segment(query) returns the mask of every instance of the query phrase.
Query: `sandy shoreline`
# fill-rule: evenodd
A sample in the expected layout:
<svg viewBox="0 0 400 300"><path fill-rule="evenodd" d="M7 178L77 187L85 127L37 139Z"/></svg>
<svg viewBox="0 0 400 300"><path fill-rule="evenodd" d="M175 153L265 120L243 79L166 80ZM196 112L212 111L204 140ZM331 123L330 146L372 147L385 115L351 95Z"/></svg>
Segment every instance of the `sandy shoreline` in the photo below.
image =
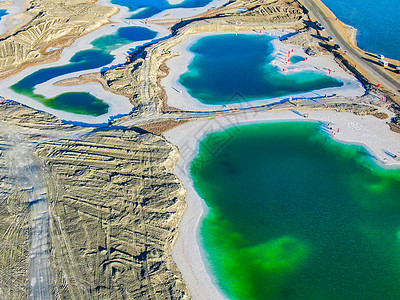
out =
<svg viewBox="0 0 400 300"><path fill-rule="evenodd" d="M280 102L291 97L294 99L299 98L313 98L336 95L347 97L355 97L362 96L365 90L360 82L354 77L343 70L334 60L333 56L329 55L325 55L314 57L310 57L304 52L304 48L300 46L283 43L277 39L295 31L289 29L284 32L277 30L272 30L262 31L262 34L268 35L277 38L272 41L275 50L272 54L275 58L271 63L275 65L281 70L284 68L288 69L287 74L292 74L296 72L309 71L319 71L340 80L344 83L343 87L322 89L305 93L289 95L267 99L256 100L247 102L224 105L210 105L204 104L194 98L188 93L186 88L179 83L179 77L184 73L188 71L188 66L195 55L188 50L196 41L203 37L220 34L235 34L236 32L228 32L204 33L192 35L187 38L180 44L170 50L182 54L169 60L166 63L170 70L169 75L161 80L161 84L166 91L168 99L168 105L179 109L191 111L209 111L218 110L226 108L239 108ZM301 56L307 58L307 61L300 62L296 64L291 63L285 64L285 59L287 52L293 50L293 56ZM250 34L257 35L260 33L250 32L240 32L240 34ZM330 75L328 69L332 71Z"/></svg>
<svg viewBox="0 0 400 300"><path fill-rule="evenodd" d="M190 163L198 153L199 142L209 133L215 131L220 131L226 128L239 125L264 122L302 121L311 122L319 122L330 123L334 130L340 129L340 133L336 133L335 139L341 142L360 144L367 148L370 153L376 157L379 164L388 167L400 167L400 161L393 158L387 152L400 156L400 140L397 134L389 130L386 121L372 116L358 116L350 113L327 111L306 111L310 116L306 119L291 111L277 111L271 112L231 116L208 120L189 122L164 133L165 137L179 148L182 154L174 173L180 178L187 192L187 209L179 226L179 232L178 239L173 250L173 256L194 299L217 299L224 298L216 285L206 265L203 252L199 245L199 226L202 219L207 212L207 208L204 202L195 191L190 174Z"/></svg>
<svg viewBox="0 0 400 300"><path fill-rule="evenodd" d="M205 12L211 8L219 7L227 3L229 1L227 0L213 0L207 5L202 7L194 8L175 8L167 9L149 18L150 20L169 19L177 19L194 17L195 16L201 14ZM184 2L180 0L169 0L170 4L174 4L180 2Z"/></svg>
<svg viewBox="0 0 400 300"><path fill-rule="evenodd" d="M110 105L109 112L98 117L89 116L70 113L50 108L35 100L23 95L16 93L8 88L25 77L41 69L59 66L67 64L72 56L77 52L92 48L91 42L100 36L111 34L117 31L123 25L117 26L113 24L108 24L76 40L71 46L66 48L62 53L59 60L53 63L42 64L28 68L17 74L4 80L0 81L0 94L4 97L10 99L38 110L47 112L56 116L65 121L79 122L91 124L99 124L107 123L110 117L117 115L129 113L133 108L128 98L117 95L104 91L100 84L90 84L85 91L101 99ZM47 97L54 96L65 92L69 92L73 91L77 92L84 91L82 86L66 88L55 87L51 86L40 91ZM110 18L111 22L122 24L125 18L130 14L126 7L122 7L116 6L120 9L119 13ZM100 5L112 5L110 0L100 0L96 3ZM125 59L122 52L115 50L116 57L113 63L122 57Z"/></svg>

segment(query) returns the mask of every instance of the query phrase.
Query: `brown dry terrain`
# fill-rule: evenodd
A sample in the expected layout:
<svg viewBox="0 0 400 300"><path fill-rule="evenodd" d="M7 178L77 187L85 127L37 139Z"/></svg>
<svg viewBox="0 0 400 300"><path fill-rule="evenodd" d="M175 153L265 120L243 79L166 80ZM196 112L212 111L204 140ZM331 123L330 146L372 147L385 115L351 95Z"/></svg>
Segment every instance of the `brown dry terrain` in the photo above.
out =
<svg viewBox="0 0 400 300"><path fill-rule="evenodd" d="M42 138L41 131L52 130L63 127L68 131L69 125L62 126L61 121L50 115L41 113L17 103L0 98L0 108L1 112L0 119L0 235L1 239L0 244L1 249L0 260L0 299L26 299L28 295L28 274L30 255L29 256L31 224L30 208L28 202L28 192L29 188L21 178L21 172L24 173L24 169L18 169L18 164L24 160L23 156L34 151L34 145L38 139Z"/></svg>
<svg viewBox="0 0 400 300"><path fill-rule="evenodd" d="M7 36L0 40L0 80L17 73L30 66L56 61L64 48L70 46L76 39L93 31L110 22L109 18L118 12L117 8L98 5L86 0L70 0L66 1L60 0L28 0L27 9L22 13L25 20L24 24L8 32ZM45 52L51 47L53 47L53 51Z"/></svg>
<svg viewBox="0 0 400 300"><path fill-rule="evenodd" d="M27 193L22 190L18 185L15 178L11 173L4 157L9 149L13 146L12 141L8 137L8 132L0 127L0 235L1 239L0 244L0 299L27 299L27 293L28 270L29 258L29 243L30 221L27 200Z"/></svg>
<svg viewBox="0 0 400 300"><path fill-rule="evenodd" d="M0 122L0 136L1 148L0 171L1 200L0 233L2 237L2 253L0 261L0 297L7 299L17 299L26 298L29 286L28 278L29 262L30 214L26 189L23 180L11 174L21 152L36 156L42 163L39 170L46 186L50 219L51 252L50 259L53 297L61 299L136 299L141 298L160 299L190 298L188 292L172 259L171 253L180 219L185 209L185 192L179 180L171 172L179 155L177 149L162 138L142 130L99 130L85 129L64 124L56 118L1 98L0 107L3 113Z"/></svg>
<svg viewBox="0 0 400 300"><path fill-rule="evenodd" d="M52 247L53 285L56 296L62 299L138 299L142 298L155 299L181 299L188 296L179 273L171 257L172 246L174 242L176 229L185 207L184 200L185 193L178 179L170 173L178 157L177 149L160 137L150 134L141 134L131 130L109 130L92 133L80 141L62 140L42 145L38 148L38 153L48 167L48 185L50 204Z"/></svg>

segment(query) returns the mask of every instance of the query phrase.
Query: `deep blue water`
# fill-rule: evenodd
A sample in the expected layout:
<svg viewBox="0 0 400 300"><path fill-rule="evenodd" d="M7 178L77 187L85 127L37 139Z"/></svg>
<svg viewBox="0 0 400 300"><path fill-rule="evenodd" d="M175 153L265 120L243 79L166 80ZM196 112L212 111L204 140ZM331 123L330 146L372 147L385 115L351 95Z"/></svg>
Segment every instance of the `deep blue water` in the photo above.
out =
<svg viewBox="0 0 400 300"><path fill-rule="evenodd" d="M112 0L111 3L115 4L128 7L131 11L135 11L142 8L144 9L138 13L131 16L131 18L135 19L139 19L148 18L154 15L159 13L164 10L174 8L196 8L205 6L214 0L186 0L181 3L176 5L172 5L166 0L151 0L153 1L145 0L134 0L136 1L128 0Z"/></svg>
<svg viewBox="0 0 400 300"><path fill-rule="evenodd" d="M391 58L400 59L400 49L399 45L400 37L400 27L399 23L400 9L400 0L382 0L378 1L372 0L348 0L344 1L330 0L322 0L336 15L341 21L358 29L357 38L358 44L360 48L375 53L384 55Z"/></svg>

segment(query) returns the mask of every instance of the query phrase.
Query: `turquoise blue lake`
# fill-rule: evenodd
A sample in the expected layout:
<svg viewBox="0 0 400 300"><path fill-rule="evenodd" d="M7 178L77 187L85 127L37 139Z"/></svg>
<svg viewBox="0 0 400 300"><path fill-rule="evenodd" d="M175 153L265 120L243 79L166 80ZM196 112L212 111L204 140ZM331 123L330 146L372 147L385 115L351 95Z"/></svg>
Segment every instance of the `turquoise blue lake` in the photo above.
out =
<svg viewBox="0 0 400 300"><path fill-rule="evenodd" d="M269 63L273 60L273 47L271 43L272 37L264 35L244 34L225 34L221 35L211 36L201 38L188 49L196 55L188 67L188 71L179 77L179 82L188 90L189 94L204 104L225 104L232 103L232 95L239 94L243 97L236 97L235 102L245 102L254 100L265 99L308 92L325 88L338 87L344 85L341 81L318 72L306 71L293 74L282 74L278 68Z"/></svg>
<svg viewBox="0 0 400 300"><path fill-rule="evenodd" d="M358 29L357 36L358 45L361 49L365 49L371 52L400 60L400 50L398 44L400 33L400 27L398 23L398 17L400 14L400 2L397 0L383 0L379 1L369 0L348 0L344 1L326 0L322 0L336 15L342 21Z"/></svg>
<svg viewBox="0 0 400 300"><path fill-rule="evenodd" d="M319 123L291 122L246 125L210 134L201 142L198 156L192 162L191 173L196 189L211 210L201 225L201 237L211 271L215 276L219 286L230 299L305 299L310 300L343 299L400 299L400 169L391 170L380 167L363 147L338 143L323 132Z"/></svg>
<svg viewBox="0 0 400 300"><path fill-rule="evenodd" d="M304 58L301 56L293 56L290 58L290 62L295 63L293 64L303 61Z"/></svg>
<svg viewBox="0 0 400 300"><path fill-rule="evenodd" d="M71 58L68 64L61 66L41 69L22 79L10 88L14 91L32 98L52 108L75 113L98 116L108 112L108 104L88 93L66 93L49 99L39 94L34 93L34 87L51 79L69 73L97 68L101 67L110 63L114 60L114 56L109 53L122 46L134 42L152 39L158 34L146 28L140 27L122 27L114 34L101 37L92 42L93 48L91 49L78 52Z"/></svg>

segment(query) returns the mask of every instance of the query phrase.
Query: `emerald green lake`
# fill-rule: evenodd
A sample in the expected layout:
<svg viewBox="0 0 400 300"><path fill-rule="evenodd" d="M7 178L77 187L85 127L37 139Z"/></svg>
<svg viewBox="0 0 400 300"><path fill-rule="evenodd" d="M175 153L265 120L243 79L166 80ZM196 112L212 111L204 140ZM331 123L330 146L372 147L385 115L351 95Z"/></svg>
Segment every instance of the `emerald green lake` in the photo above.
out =
<svg viewBox="0 0 400 300"><path fill-rule="evenodd" d="M267 35L243 34L224 34L220 35L202 37L188 49L195 55L188 67L188 71L180 76L179 81L193 97L205 104L227 104L231 102L233 95L239 93L242 97L234 100L241 102L271 98L313 91L326 88L343 86L343 82L317 71L305 71L293 74L282 74L279 69L271 64L273 49L271 42L273 38Z"/></svg>
<svg viewBox="0 0 400 300"><path fill-rule="evenodd" d="M211 271L224 293L232 299L400 299L400 170L380 168L363 146L339 144L322 131L320 124L308 122L289 122L245 125L210 134L200 143L199 154L192 162L191 173L196 190L209 207L209 212L201 226L201 239Z"/></svg>

